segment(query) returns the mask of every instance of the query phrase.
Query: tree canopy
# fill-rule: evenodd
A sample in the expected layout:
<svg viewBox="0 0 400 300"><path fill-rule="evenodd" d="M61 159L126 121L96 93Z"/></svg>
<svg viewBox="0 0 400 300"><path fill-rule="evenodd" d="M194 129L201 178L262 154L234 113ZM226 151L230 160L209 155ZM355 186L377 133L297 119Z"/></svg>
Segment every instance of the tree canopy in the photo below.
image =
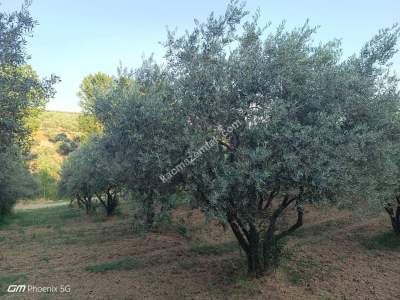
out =
<svg viewBox="0 0 400 300"><path fill-rule="evenodd" d="M375 185L365 185L381 176L374 167L386 160L386 154L391 141L387 131L399 132L392 120L393 112L399 110L397 80L388 71L389 63L394 54L399 32L398 26L382 30L356 55L346 59L341 57L340 41L335 40L315 46L312 37L316 30L307 23L298 28L288 31L282 23L275 31L259 27L257 14L249 21L242 21L247 12L231 2L224 16L218 17L211 15L206 23L197 23L194 30L179 38L170 33L167 44L167 68L184 118L188 119L189 151L195 151L204 140L217 135L220 146L212 148L196 165L185 170L190 189L195 197L202 200L207 208L229 223L241 246L248 256L249 271L261 275L270 263L271 248L281 239L302 225L305 201L338 201L364 190L363 196L371 195L378 196ZM296 210L290 227L279 226L279 219L292 204ZM226 136L221 135L221 129L225 129L238 120L241 126Z"/></svg>
<svg viewBox="0 0 400 300"><path fill-rule="evenodd" d="M347 58L342 57L340 40L317 44L312 40L317 29L306 23L302 26L288 31L283 23L275 29L259 26L259 15L248 18L244 7L233 0L222 17L211 14L204 24L197 21L193 30L181 36L169 31L166 43L166 65L159 65L149 59L136 71L116 78L107 93L96 94L91 111L105 127L102 136L112 157L106 157L118 165L120 183L138 194L140 200L150 213L146 216L148 225L152 223L154 199L164 199L178 188L184 189L199 202L203 210L229 225L247 257L249 273L260 276L276 262L282 240L303 225L304 203L352 203L361 199L380 204L390 197L397 186L396 179L398 167L394 160L398 147L400 128L396 117L399 107L398 79L390 71L390 63L395 53L399 32L399 26L383 29L364 46L359 53ZM288 225L282 221L284 217L290 221Z"/></svg>
<svg viewBox="0 0 400 300"><path fill-rule="evenodd" d="M27 7L23 5L22 10L8 14L0 11L0 137L0 216L8 212L17 198L26 194L23 187L29 178L26 164L23 160L21 154L25 154L29 151L31 129L28 121L30 116L37 110L44 109L47 99L53 95L54 91L52 85L58 80L54 75L49 79L40 79L32 68L27 63L28 56L25 52L26 37L30 35L35 23L31 17Z"/></svg>

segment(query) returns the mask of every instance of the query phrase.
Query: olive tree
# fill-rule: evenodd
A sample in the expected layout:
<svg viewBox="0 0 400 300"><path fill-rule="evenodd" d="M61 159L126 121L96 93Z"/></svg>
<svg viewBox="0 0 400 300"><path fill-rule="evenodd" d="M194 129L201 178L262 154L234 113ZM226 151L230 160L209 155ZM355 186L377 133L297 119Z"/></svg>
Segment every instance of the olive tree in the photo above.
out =
<svg viewBox="0 0 400 300"><path fill-rule="evenodd" d="M80 146L80 148L71 154L68 159L64 162L61 173L61 180L59 186L60 194L76 200L80 206L84 206L87 214L93 211L93 205L96 198L104 208L107 215L109 216L113 215L118 205L119 181L118 174L121 174L113 159L112 154L107 148L107 143L100 137L92 137L88 142Z"/></svg>
<svg viewBox="0 0 400 300"><path fill-rule="evenodd" d="M10 147L5 151L0 151L0 194L0 218L10 213L16 199L24 197L26 198L35 196L38 191L38 183L30 174L26 163L21 156L20 150L16 147Z"/></svg>
<svg viewBox="0 0 400 300"><path fill-rule="evenodd" d="M394 206L392 202L387 202L385 206L385 209L388 214L389 215L392 227L395 233L399 235L400 233L400 197L398 196L395 197L396 202Z"/></svg>
<svg viewBox="0 0 400 300"><path fill-rule="evenodd" d="M258 26L258 15L245 22L246 11L235 2L231 2L224 16L218 17L211 15L205 23L197 22L193 30L179 37L170 32L166 44L167 68L181 118L186 120L187 144L185 155L198 152L204 143L212 139L218 142L190 166L182 170L188 190L203 203L205 209L228 223L247 257L249 273L261 277L272 264L279 241L303 225L305 202L339 201L375 187L365 186L363 177L375 176L371 166L375 166L387 140L386 130L391 126L390 114L399 106L391 76L385 76L388 64L394 53L398 34L397 27L382 30L357 54L345 59L341 55L340 41L335 40L322 44L314 44L312 38L316 30L307 24L289 31L282 24L275 31ZM293 222L287 226L281 221L285 215ZM150 122L151 128L158 123ZM232 124L238 124L232 131Z"/></svg>
<svg viewBox="0 0 400 300"><path fill-rule="evenodd" d="M88 180L91 187L98 200L103 207L107 215L110 216L114 214L119 202L119 195L121 188L120 177L122 174L120 165L116 163L113 153L109 149L109 143L105 138L99 137L95 137L88 142L88 144L81 150L86 152L90 155L85 163L89 165L90 169L90 177Z"/></svg>
<svg viewBox="0 0 400 300"><path fill-rule="evenodd" d="M82 146L81 148L71 153L67 160L65 160L62 166L61 173L61 178L59 184L59 195L71 198L71 203L75 199L80 207L84 207L87 214L91 213L93 209L93 202L94 192L92 188L89 183L89 179L90 174L89 169L91 167L85 164L85 160L89 154L81 150L86 146Z"/></svg>
<svg viewBox="0 0 400 300"><path fill-rule="evenodd" d="M150 59L145 61L142 67L132 74L124 72L116 79L113 90L105 97L96 102L95 114L104 125L104 135L109 144L109 151L115 153L115 163L120 166L121 175L119 180L125 187L136 195L135 202L139 203L142 211L144 228L150 229L153 225L155 219L156 203L165 201L167 196L174 190L176 184L164 185L160 184L159 177L164 170L171 168L177 163L184 152L182 145L183 122L176 118L172 94L164 70Z"/></svg>
<svg viewBox="0 0 400 300"><path fill-rule="evenodd" d="M399 142L391 144L393 149L392 156L392 164L388 165L378 166L378 168L384 168L387 172L391 167L395 166L390 176L380 176L378 181L375 183L381 193L385 196L382 202L385 210L389 217L392 228L395 234L400 235L400 184L399 180L400 176L400 156L399 149L400 151ZM392 130L388 132L393 137L392 140L397 140L400 135L400 130ZM379 174L383 174L380 171Z"/></svg>
<svg viewBox="0 0 400 300"><path fill-rule="evenodd" d="M51 86L57 81L56 76L49 79L40 79L35 72L27 63L28 56L25 52L26 39L31 33L35 23L30 15L27 7L23 6L20 11L9 13L0 12L0 208L0 216L9 211L15 201L19 197L26 195L25 183L34 181L29 179L29 173L27 169L27 163L23 161L23 154L27 154L31 145L29 118L33 112L44 108L46 101L55 93Z"/></svg>

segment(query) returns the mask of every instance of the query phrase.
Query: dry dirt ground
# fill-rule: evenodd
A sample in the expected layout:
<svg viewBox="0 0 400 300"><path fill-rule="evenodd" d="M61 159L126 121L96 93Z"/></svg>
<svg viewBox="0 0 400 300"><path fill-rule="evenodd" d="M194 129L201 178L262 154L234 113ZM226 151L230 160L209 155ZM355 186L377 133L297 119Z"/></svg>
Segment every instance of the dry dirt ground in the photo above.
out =
<svg viewBox="0 0 400 300"><path fill-rule="evenodd" d="M81 211L64 206L27 210L18 210L13 218L0 226L0 299L242 299L400 299L400 241L391 234L388 222L384 215L363 221L349 212L333 210L325 211L307 208L305 226L288 239L286 249L279 267L272 273L261 279L248 279L245 273L244 257L239 251L230 231L216 225L208 224L199 212L180 211L174 218L174 222L164 227L162 231L143 234L133 233L129 216L122 214L106 221L100 216L87 217ZM6 293L9 284L24 284L38 287L57 286L57 293ZM62 285L68 292L62 292Z"/></svg>

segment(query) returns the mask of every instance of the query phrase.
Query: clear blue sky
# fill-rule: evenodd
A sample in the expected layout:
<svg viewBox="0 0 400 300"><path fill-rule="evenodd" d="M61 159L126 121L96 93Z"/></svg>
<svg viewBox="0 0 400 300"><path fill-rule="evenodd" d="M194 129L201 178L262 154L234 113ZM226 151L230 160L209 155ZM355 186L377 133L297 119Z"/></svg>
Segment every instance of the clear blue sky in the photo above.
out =
<svg viewBox="0 0 400 300"><path fill-rule="evenodd" d="M30 62L40 75L45 76L53 73L61 77L62 82L56 86L57 92L55 97L48 105L48 110L79 111L79 100L76 95L82 78L89 73L100 71L114 75L120 60L124 66L135 68L139 66L143 55L154 53L157 60L162 60L163 49L159 42L164 41L166 36L166 26L172 29L177 27L180 32L192 28L194 18L204 20L212 10L219 14L223 12L229 0L170 0L166 1L158 0L106 0L33 0L31 11L34 18L40 23L34 30L34 36L29 40L28 51L32 56ZM335 38L342 38L345 57L359 51L363 44L381 28L389 26L396 22L400 22L400 0L394 0L305 0L301 1L289 0L247 0L247 7L251 12L260 7L263 22L271 21L274 27L286 18L289 28L302 25L308 17L312 25L321 25L315 40L325 41ZM9 11L20 7L22 0L1 0L0 9ZM400 74L400 59L398 53L394 67Z"/></svg>

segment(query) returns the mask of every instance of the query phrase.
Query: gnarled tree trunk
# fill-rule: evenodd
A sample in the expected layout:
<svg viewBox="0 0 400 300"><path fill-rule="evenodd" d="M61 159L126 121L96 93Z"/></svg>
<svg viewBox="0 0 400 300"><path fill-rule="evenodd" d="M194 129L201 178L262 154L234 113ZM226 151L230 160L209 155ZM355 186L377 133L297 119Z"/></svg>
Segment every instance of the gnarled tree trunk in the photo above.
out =
<svg viewBox="0 0 400 300"><path fill-rule="evenodd" d="M108 190L107 193L107 206L106 211L108 216L109 216L113 215L118 205L118 201L117 192L115 191L111 192L111 190Z"/></svg>
<svg viewBox="0 0 400 300"><path fill-rule="evenodd" d="M92 203L92 197L90 196L84 196L84 202L85 206L86 214L90 214L93 208Z"/></svg>
<svg viewBox="0 0 400 300"><path fill-rule="evenodd" d="M154 223L155 211L153 194L151 191L145 198L143 204L144 215L145 221L144 219L144 224L147 230L149 230L153 227Z"/></svg>
<svg viewBox="0 0 400 300"><path fill-rule="evenodd" d="M270 196L264 202L259 205L257 213L264 216L265 219L261 221L269 225L264 229L260 228L255 218L251 221L247 219L243 221L233 208L227 215L228 222L234 234L238 241L240 246L246 254L248 268L248 272L250 276L260 277L270 270L271 266L275 264L276 256L280 255L278 245L279 241L297 229L302 226L304 212L302 195L304 190L300 189L300 194L291 198L287 194L272 214L268 217L261 213L266 210L270 206L275 195L271 192ZM285 209L293 203L296 203L297 218L296 222L286 230L277 232L277 221L282 215Z"/></svg>
<svg viewBox="0 0 400 300"><path fill-rule="evenodd" d="M96 194L97 197L100 202L103 206L106 212L107 216L111 216L114 214L115 210L118 205L118 202L117 191L112 191L110 187L106 192L105 191L106 197L105 201L100 194Z"/></svg>
<svg viewBox="0 0 400 300"><path fill-rule="evenodd" d="M400 235L400 196L396 196L397 206L395 210L393 203L388 203L385 205L385 209L387 212L390 218L392 226L393 229L396 234Z"/></svg>

